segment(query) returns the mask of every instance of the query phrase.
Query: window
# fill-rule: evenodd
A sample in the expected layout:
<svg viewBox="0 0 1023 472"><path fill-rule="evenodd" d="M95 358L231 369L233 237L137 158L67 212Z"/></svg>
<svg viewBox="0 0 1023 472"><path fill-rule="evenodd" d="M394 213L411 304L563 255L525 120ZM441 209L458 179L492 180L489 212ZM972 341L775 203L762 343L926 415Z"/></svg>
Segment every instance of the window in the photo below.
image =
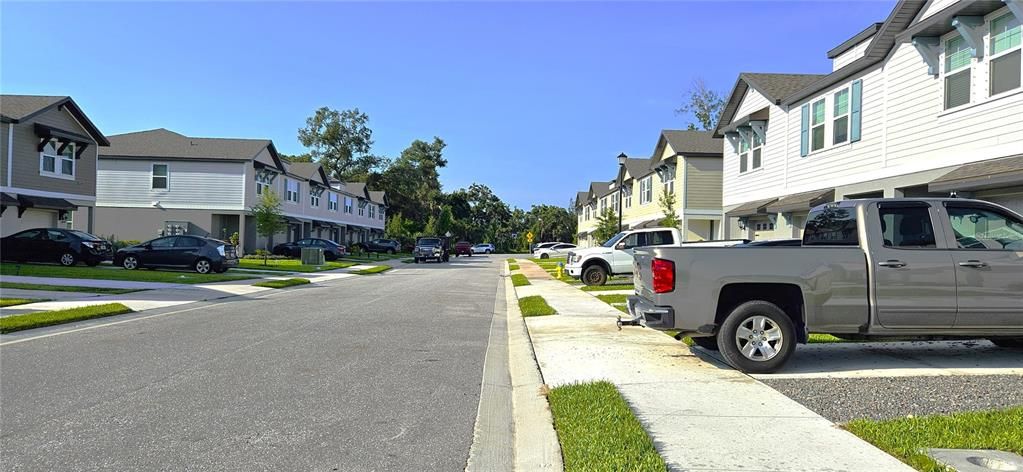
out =
<svg viewBox="0 0 1023 472"><path fill-rule="evenodd" d="M192 237L179 236L175 238L174 247L177 248L195 248L203 246L199 239Z"/></svg>
<svg viewBox="0 0 1023 472"><path fill-rule="evenodd" d="M344 209L344 213L348 214L352 214L353 201L351 198L346 196L344 199L344 203L345 205Z"/></svg>
<svg viewBox="0 0 1023 472"><path fill-rule="evenodd" d="M328 210L335 212L338 210L338 194L331 192L328 197Z"/></svg>
<svg viewBox="0 0 1023 472"><path fill-rule="evenodd" d="M379 207L378 210L378 217L380 220L384 220L385 218L384 211L385 211L384 207Z"/></svg>
<svg viewBox="0 0 1023 472"><path fill-rule="evenodd" d="M167 164L152 164L152 177L151 188L154 190L168 190L169 169Z"/></svg>
<svg viewBox="0 0 1023 472"><path fill-rule="evenodd" d="M56 241L61 242L66 241L70 238L63 232L58 230L54 230L50 229L52 230L47 230L47 236L50 241Z"/></svg>
<svg viewBox="0 0 1023 472"><path fill-rule="evenodd" d="M648 176L640 180L640 205L649 204L652 200L652 176Z"/></svg>
<svg viewBox="0 0 1023 472"><path fill-rule="evenodd" d="M833 145L843 143L847 141L849 137L849 89L845 88L834 94L833 127Z"/></svg>
<svg viewBox="0 0 1023 472"><path fill-rule="evenodd" d="M620 198L618 192L615 192L615 193L609 196L610 200L610 205L614 213L617 214L619 210L618 208L619 198Z"/></svg>
<svg viewBox="0 0 1023 472"><path fill-rule="evenodd" d="M358 216L364 216L365 212L365 206L366 206L365 202L359 202L358 205Z"/></svg>
<svg viewBox="0 0 1023 472"><path fill-rule="evenodd" d="M42 234L42 230L32 229L34 230L30 230L24 231L13 236L13 238L18 239L39 239Z"/></svg>
<svg viewBox="0 0 1023 472"><path fill-rule="evenodd" d="M314 188L310 185L310 203L311 207L319 207L320 197L320 193Z"/></svg>
<svg viewBox="0 0 1023 472"><path fill-rule="evenodd" d="M256 183L256 195L262 195L265 190L270 188L276 175L271 172L263 170L258 172L255 177Z"/></svg>
<svg viewBox="0 0 1023 472"><path fill-rule="evenodd" d="M149 244L153 249L168 249L174 246L177 236L171 236L169 237L160 238L150 241Z"/></svg>
<svg viewBox="0 0 1023 472"><path fill-rule="evenodd" d="M970 103L971 71L969 67L972 61L970 48L964 39L959 35L945 42L944 84L945 88L944 98L945 104L945 110Z"/></svg>
<svg viewBox="0 0 1023 472"><path fill-rule="evenodd" d="M879 210L880 220L883 237L883 243L885 247L900 248L935 248L935 237L929 213L929 206L925 204L911 204L910 206L902 205L898 206L882 205Z"/></svg>
<svg viewBox="0 0 1023 472"><path fill-rule="evenodd" d="M825 99L820 99L812 104L811 123L811 151L816 151L822 149L825 144Z"/></svg>
<svg viewBox="0 0 1023 472"><path fill-rule="evenodd" d="M755 132L751 132L752 143L751 152L752 159L751 160L751 170L759 169L762 165L762 150L763 142L759 135Z"/></svg>
<svg viewBox="0 0 1023 472"><path fill-rule="evenodd" d="M994 95L1021 87L1021 68L1021 38L1023 34L1020 22L1013 14L1009 13L992 21L990 28L990 95Z"/></svg>
<svg viewBox="0 0 1023 472"><path fill-rule="evenodd" d="M648 233L647 241L647 245L653 246L662 245L670 245L674 244L673 236L671 231L665 230L660 231L656 231Z"/></svg>
<svg viewBox="0 0 1023 472"><path fill-rule="evenodd" d="M675 167L669 166L664 169L662 174L663 192L669 194L674 193Z"/></svg>
<svg viewBox="0 0 1023 472"><path fill-rule="evenodd" d="M632 196L632 186L631 184L627 186L623 186L622 191L624 192L623 197L623 205L625 209L631 208Z"/></svg>
<svg viewBox="0 0 1023 472"><path fill-rule="evenodd" d="M1023 250L1023 222L991 209L966 206L949 202L946 206L958 247L962 249L971 249L1006 250L1019 251Z"/></svg>
<svg viewBox="0 0 1023 472"><path fill-rule="evenodd" d="M748 153L750 148L749 137L748 133L744 132L740 132L739 135L740 169L740 173L745 173L748 169Z"/></svg>
<svg viewBox="0 0 1023 472"><path fill-rule="evenodd" d="M56 140L51 140L40 154L40 174L63 178L73 178L75 174L75 143L70 143L62 144ZM65 147L61 150L61 146Z"/></svg>
<svg viewBox="0 0 1023 472"><path fill-rule="evenodd" d="M588 221L589 221L591 217L590 207L588 204L585 208L585 220Z"/></svg>
<svg viewBox="0 0 1023 472"><path fill-rule="evenodd" d="M821 209L810 212L804 230L804 236L803 245L858 246L856 214L853 207L843 207L838 204L828 205Z"/></svg>
<svg viewBox="0 0 1023 472"><path fill-rule="evenodd" d="M600 201L600 214L602 215L606 212L607 204L607 197L603 197Z"/></svg>
<svg viewBox="0 0 1023 472"><path fill-rule="evenodd" d="M284 179L285 186L286 192L286 201L293 203L299 203L299 182L294 180Z"/></svg>
<svg viewBox="0 0 1023 472"><path fill-rule="evenodd" d="M368 204L368 217L371 219L375 218L376 205L374 205L370 204L369 206Z"/></svg>
<svg viewBox="0 0 1023 472"><path fill-rule="evenodd" d="M756 223L754 226L754 230L757 231L772 231L776 228L775 227L774 223L768 223Z"/></svg>

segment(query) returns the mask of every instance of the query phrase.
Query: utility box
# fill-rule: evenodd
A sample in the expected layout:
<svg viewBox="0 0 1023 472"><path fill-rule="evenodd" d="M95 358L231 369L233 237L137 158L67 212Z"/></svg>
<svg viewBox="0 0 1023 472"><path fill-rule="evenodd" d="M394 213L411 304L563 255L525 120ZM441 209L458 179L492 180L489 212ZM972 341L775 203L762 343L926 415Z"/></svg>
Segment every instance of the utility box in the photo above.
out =
<svg viewBox="0 0 1023 472"><path fill-rule="evenodd" d="M301 248L301 263L304 265L321 265L325 264L325 260L324 253L322 248Z"/></svg>

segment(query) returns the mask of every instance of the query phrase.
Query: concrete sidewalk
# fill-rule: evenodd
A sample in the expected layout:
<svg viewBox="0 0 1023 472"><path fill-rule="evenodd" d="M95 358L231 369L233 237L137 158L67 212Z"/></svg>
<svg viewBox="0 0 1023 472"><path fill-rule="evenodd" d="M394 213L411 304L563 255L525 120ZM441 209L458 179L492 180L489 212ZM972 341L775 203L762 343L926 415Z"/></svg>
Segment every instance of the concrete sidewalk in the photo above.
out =
<svg viewBox="0 0 1023 472"><path fill-rule="evenodd" d="M771 388L724 365L699 358L685 345L660 332L639 327L616 328L614 320L621 312L585 293L559 281L532 280L533 285L516 288L518 296L542 295L559 315L527 318L526 322L544 380L551 387L579 382L609 380L617 386L652 438L658 451L672 470L733 471L911 471L911 468Z"/></svg>

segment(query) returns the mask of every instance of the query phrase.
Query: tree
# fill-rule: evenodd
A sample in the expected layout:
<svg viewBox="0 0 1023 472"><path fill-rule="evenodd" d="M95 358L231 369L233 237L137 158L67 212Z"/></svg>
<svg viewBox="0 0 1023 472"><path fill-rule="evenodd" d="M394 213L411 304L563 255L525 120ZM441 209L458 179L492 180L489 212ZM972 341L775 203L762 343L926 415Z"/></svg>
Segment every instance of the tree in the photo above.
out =
<svg viewBox="0 0 1023 472"><path fill-rule="evenodd" d="M364 177L383 162L383 158L369 154L373 143L371 129L367 126L368 116L357 109L338 111L323 106L306 120L306 126L298 130L299 141L306 147L311 148L310 155L325 168L331 177L344 181L349 181L356 177Z"/></svg>
<svg viewBox="0 0 1023 472"><path fill-rule="evenodd" d="M371 186L387 192L390 208L394 211L402 213L409 220L422 223L437 212L445 200L439 180L439 169L445 167L447 162L443 155L443 149L447 146L441 138L435 137L432 142L415 140L392 162L381 172L371 175L368 182Z"/></svg>
<svg viewBox="0 0 1023 472"><path fill-rule="evenodd" d="M289 162L313 162L312 154L308 153L294 155L290 155L279 153L279 156L283 159Z"/></svg>
<svg viewBox="0 0 1023 472"><path fill-rule="evenodd" d="M279 196L273 191L269 189L265 189L258 204L252 207L251 210L255 219L257 235L268 237L267 250L273 248L273 236L277 233L284 231L288 225L283 218Z"/></svg>
<svg viewBox="0 0 1023 472"><path fill-rule="evenodd" d="M693 130L697 129L697 122L703 130L711 130L715 128L725 103L722 95L708 88L702 78L696 78L684 95L684 103L676 110L677 114L689 115L696 120L696 123L690 121L688 129Z"/></svg>
<svg viewBox="0 0 1023 472"><path fill-rule="evenodd" d="M445 206L441 210L436 220L435 230L439 236L446 236L453 228L453 216L450 207Z"/></svg>
<svg viewBox="0 0 1023 472"><path fill-rule="evenodd" d="M660 222L661 226L675 228L679 226L680 222L676 213L677 197L674 192L663 192L659 199L659 205L664 215Z"/></svg>
<svg viewBox="0 0 1023 472"><path fill-rule="evenodd" d="M602 243L618 233L618 220L617 213L609 206L602 214L597 217L597 225L593 232L594 240Z"/></svg>

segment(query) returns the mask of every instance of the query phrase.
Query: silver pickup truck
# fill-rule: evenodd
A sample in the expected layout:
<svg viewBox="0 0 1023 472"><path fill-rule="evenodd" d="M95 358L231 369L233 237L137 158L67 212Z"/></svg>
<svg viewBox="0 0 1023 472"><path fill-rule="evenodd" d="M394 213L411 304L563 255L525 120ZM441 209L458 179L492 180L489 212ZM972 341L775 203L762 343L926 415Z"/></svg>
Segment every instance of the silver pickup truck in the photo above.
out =
<svg viewBox="0 0 1023 472"><path fill-rule="evenodd" d="M810 333L826 333L845 338L866 338L894 336L962 336L987 338L1001 347L1023 348L1023 216L993 203L963 199L851 199L814 208L808 216L801 247L660 247L636 249L634 268L635 295L627 300L632 323L689 334L701 347L718 350L733 367L746 372L761 373L776 371L792 357L796 343L806 343Z"/></svg>

